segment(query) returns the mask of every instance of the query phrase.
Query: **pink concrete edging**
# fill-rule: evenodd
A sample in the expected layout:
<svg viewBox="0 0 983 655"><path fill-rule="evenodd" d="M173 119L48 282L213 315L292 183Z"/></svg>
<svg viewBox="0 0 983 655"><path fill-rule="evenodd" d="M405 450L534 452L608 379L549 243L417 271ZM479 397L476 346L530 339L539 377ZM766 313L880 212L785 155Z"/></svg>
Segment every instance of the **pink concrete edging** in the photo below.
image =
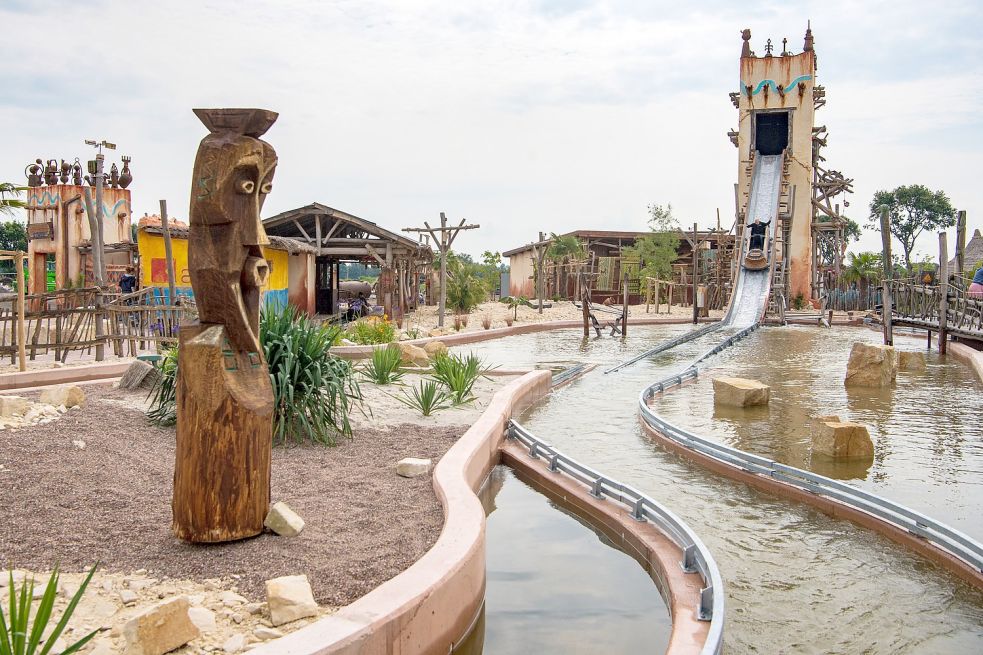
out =
<svg viewBox="0 0 983 655"><path fill-rule="evenodd" d="M983 352L975 349L965 344L950 341L947 345L947 352L952 355L957 359L967 364L975 373L978 378L983 382Z"/></svg>
<svg viewBox="0 0 983 655"><path fill-rule="evenodd" d="M0 374L0 391L69 383L112 379L122 376L135 359L118 362L46 369Z"/></svg>
<svg viewBox="0 0 983 655"><path fill-rule="evenodd" d="M439 341L448 346L457 346L505 337L561 329L580 328L584 323L580 320L558 320L533 323L516 324L512 326L479 331L467 332L395 342L421 346L432 341ZM329 349L332 354L348 359L360 359L370 357L372 352L379 345L358 345L356 346L336 346ZM664 324L684 324L693 322L691 318L650 317L629 318L629 326ZM700 319L700 323L714 322L720 319Z"/></svg>
<svg viewBox="0 0 983 655"><path fill-rule="evenodd" d="M299 655L354 654L446 655L466 633L483 602L485 583L485 514L476 492L499 459L499 448L503 440L507 422L515 412L549 392L551 377L549 371L535 371L509 383L494 395L487 409L439 462L433 473L434 489L444 509L444 526L435 545L409 568L348 606L298 631L251 650L257 655Z"/></svg>

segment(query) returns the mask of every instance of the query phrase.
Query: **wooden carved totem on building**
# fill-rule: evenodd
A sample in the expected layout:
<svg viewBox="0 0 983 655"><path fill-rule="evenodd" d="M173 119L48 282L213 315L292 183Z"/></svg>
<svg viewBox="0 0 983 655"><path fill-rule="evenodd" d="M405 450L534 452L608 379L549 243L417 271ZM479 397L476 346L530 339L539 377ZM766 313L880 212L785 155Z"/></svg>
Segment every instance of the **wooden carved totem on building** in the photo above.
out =
<svg viewBox="0 0 983 655"><path fill-rule="evenodd" d="M277 160L273 147L259 139L276 120L278 113L257 109L195 109L195 114L211 132L200 143L194 167L190 205L189 270L200 322L181 327L177 389L177 431L173 505L173 530L179 538L192 542L223 542L259 535L269 506L272 433L273 391L259 339L260 289L270 270L261 250L268 242L259 214L270 188Z"/></svg>

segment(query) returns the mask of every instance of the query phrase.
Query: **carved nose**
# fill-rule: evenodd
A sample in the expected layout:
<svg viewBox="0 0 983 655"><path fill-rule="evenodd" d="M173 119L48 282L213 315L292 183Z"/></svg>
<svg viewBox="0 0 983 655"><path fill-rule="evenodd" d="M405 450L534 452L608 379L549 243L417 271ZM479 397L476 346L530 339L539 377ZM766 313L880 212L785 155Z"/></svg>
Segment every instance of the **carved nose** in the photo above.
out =
<svg viewBox="0 0 983 655"><path fill-rule="evenodd" d="M265 259L258 257L248 257L243 267L242 284L246 286L260 287L266 284L269 276L269 265Z"/></svg>

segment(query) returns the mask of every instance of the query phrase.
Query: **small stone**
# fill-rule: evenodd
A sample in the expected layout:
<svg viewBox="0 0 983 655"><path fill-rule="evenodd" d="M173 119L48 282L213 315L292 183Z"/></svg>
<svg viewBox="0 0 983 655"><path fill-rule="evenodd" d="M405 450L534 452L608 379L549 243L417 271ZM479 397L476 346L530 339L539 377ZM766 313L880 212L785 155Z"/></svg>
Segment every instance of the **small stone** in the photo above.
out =
<svg viewBox="0 0 983 655"><path fill-rule="evenodd" d="M187 596L188 600L191 605L196 606L202 605L205 599L204 594L195 594Z"/></svg>
<svg viewBox="0 0 983 655"><path fill-rule="evenodd" d="M249 603L243 608L251 615L258 615L262 614L263 610L263 603Z"/></svg>
<svg viewBox="0 0 983 655"><path fill-rule="evenodd" d="M130 589L135 591L139 591L149 587L158 581L152 578L145 578L143 579L136 579L130 580L128 585Z"/></svg>
<svg viewBox="0 0 983 655"><path fill-rule="evenodd" d="M27 399L16 396L0 396L0 416L8 417L16 415L22 415L28 410L31 404Z"/></svg>
<svg viewBox="0 0 983 655"><path fill-rule="evenodd" d="M39 401L43 404L47 404L56 406L61 405L68 407L81 407L84 403L85 399L85 395L82 389L76 385L68 384L45 388L41 392Z"/></svg>
<svg viewBox="0 0 983 655"><path fill-rule="evenodd" d="M899 361L898 366L900 370L911 371L922 371L926 369L926 362L925 353L921 351L898 351Z"/></svg>
<svg viewBox="0 0 983 655"><path fill-rule="evenodd" d="M120 600L124 606L128 606L133 604L137 602L138 598L137 593L129 589L124 589L119 592L119 596Z"/></svg>
<svg viewBox="0 0 983 655"><path fill-rule="evenodd" d="M851 422L829 422L822 423L818 434L814 435L812 452L836 459L859 458L872 459L874 454L874 446L866 426Z"/></svg>
<svg viewBox="0 0 983 655"><path fill-rule="evenodd" d="M77 439L72 441L73 446L78 449L80 450L84 450L86 446L86 442L81 439Z"/></svg>
<svg viewBox="0 0 983 655"><path fill-rule="evenodd" d="M293 537L299 535L305 526L304 520L298 515L285 503L281 501L274 504L270 509L264 521L264 526L280 536Z"/></svg>
<svg viewBox="0 0 983 655"><path fill-rule="evenodd" d="M237 606L248 602L246 598L232 591L226 590L219 593L219 598L223 604L229 607Z"/></svg>
<svg viewBox="0 0 983 655"><path fill-rule="evenodd" d="M435 358L439 354L448 352L447 346L442 342L437 340L426 342L426 344L422 347L431 359Z"/></svg>
<svg viewBox="0 0 983 655"><path fill-rule="evenodd" d="M240 634L236 634L227 639L223 644L222 649L225 653L232 654L242 651L246 645L246 639L245 635Z"/></svg>
<svg viewBox="0 0 983 655"><path fill-rule="evenodd" d="M107 579L102 582L101 585L102 589L107 592L111 592L113 590L114 586L112 581Z"/></svg>
<svg viewBox="0 0 983 655"><path fill-rule="evenodd" d="M230 618L231 618L232 622L238 625L242 623L244 619L243 615L237 612L232 614Z"/></svg>
<svg viewBox="0 0 983 655"><path fill-rule="evenodd" d="M183 645L200 636L200 631L191 620L188 613L189 605L187 600L184 596L171 599L155 605L132 617L123 627L122 631L125 642L124 655L162 655Z"/></svg>
<svg viewBox="0 0 983 655"><path fill-rule="evenodd" d="M205 607L193 606L188 609L188 614L191 621L199 629L201 633L209 633L215 631L217 628L215 613Z"/></svg>
<svg viewBox="0 0 983 655"><path fill-rule="evenodd" d="M894 347L877 344L871 344L858 342L853 344L849 357L844 384L851 386L880 387L890 386L895 379L898 367L898 355Z"/></svg>
<svg viewBox="0 0 983 655"><path fill-rule="evenodd" d="M397 463L396 468L396 473L402 477L411 478L417 477L429 473L432 461L430 459L410 458L404 458Z"/></svg>
<svg viewBox="0 0 983 655"><path fill-rule="evenodd" d="M314 599L312 589L306 575L295 575L282 577L266 581L267 601L273 626L279 626L303 618L316 616L318 607Z"/></svg>
<svg viewBox="0 0 983 655"><path fill-rule="evenodd" d="M770 387L755 380L732 377L719 377L712 380L714 392L714 402L723 405L743 407L762 405L767 405L770 399Z"/></svg>
<svg viewBox="0 0 983 655"><path fill-rule="evenodd" d="M281 631L263 626L260 626L254 629L253 634L258 640L265 641L279 638L284 635Z"/></svg>

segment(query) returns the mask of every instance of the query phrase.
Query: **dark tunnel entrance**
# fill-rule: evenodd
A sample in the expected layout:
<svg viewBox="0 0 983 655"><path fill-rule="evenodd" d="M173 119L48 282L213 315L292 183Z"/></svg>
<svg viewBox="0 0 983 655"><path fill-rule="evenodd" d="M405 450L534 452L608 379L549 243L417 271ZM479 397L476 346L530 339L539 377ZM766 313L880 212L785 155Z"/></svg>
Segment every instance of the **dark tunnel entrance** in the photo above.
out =
<svg viewBox="0 0 983 655"><path fill-rule="evenodd" d="M789 130L788 126L789 112L782 111L778 112L757 113L755 127L755 149L763 155L776 155L781 154L788 144Z"/></svg>

